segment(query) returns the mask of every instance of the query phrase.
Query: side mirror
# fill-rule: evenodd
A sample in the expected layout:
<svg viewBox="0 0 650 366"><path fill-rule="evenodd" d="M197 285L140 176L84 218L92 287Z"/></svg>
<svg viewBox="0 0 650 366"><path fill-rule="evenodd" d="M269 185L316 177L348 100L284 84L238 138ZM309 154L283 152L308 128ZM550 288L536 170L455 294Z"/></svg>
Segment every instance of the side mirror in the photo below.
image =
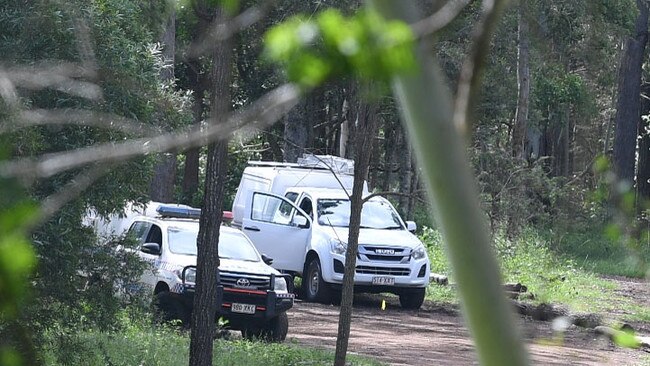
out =
<svg viewBox="0 0 650 366"><path fill-rule="evenodd" d="M293 227L294 226L300 228L309 228L309 222L306 217L305 217L301 215L295 215L291 223Z"/></svg>
<svg viewBox="0 0 650 366"><path fill-rule="evenodd" d="M407 230L413 233L417 230L417 224L413 221L406 221Z"/></svg>
<svg viewBox="0 0 650 366"><path fill-rule="evenodd" d="M155 255L160 255L161 253L161 248L159 244L157 243L146 243L142 245L141 250L144 253Z"/></svg>
<svg viewBox="0 0 650 366"><path fill-rule="evenodd" d="M261 254L262 260L265 264L270 265L273 263L273 258L271 258L265 255L266 254Z"/></svg>

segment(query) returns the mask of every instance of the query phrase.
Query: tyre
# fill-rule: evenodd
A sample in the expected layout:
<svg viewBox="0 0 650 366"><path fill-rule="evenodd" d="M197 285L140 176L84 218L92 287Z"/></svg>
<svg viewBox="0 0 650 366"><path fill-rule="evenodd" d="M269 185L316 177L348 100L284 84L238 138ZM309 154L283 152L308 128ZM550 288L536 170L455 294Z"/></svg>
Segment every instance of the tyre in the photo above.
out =
<svg viewBox="0 0 650 366"><path fill-rule="evenodd" d="M422 288L414 290L406 291L399 294L399 298L400 304L402 308L412 310L416 310L420 308L423 303L425 295L425 288Z"/></svg>
<svg viewBox="0 0 650 366"><path fill-rule="evenodd" d="M303 288L305 299L306 301L313 302L329 303L331 299L331 291L327 283L323 281L321 267L318 257L311 260L303 277Z"/></svg>
<svg viewBox="0 0 650 366"><path fill-rule="evenodd" d="M270 341L275 342L283 342L286 338L288 331L288 318L286 312L282 312L276 317L272 319L269 323L267 330L266 338Z"/></svg>
<svg viewBox="0 0 650 366"><path fill-rule="evenodd" d="M286 312L283 312L271 320L262 328L253 326L240 330L243 338L251 341L260 340L268 342L283 342L286 338L288 331L288 318Z"/></svg>
<svg viewBox="0 0 650 366"><path fill-rule="evenodd" d="M155 295L155 316L157 322L164 323L178 321L185 327L189 327L190 319L190 313L186 307L179 301L172 296L170 292L164 291Z"/></svg>

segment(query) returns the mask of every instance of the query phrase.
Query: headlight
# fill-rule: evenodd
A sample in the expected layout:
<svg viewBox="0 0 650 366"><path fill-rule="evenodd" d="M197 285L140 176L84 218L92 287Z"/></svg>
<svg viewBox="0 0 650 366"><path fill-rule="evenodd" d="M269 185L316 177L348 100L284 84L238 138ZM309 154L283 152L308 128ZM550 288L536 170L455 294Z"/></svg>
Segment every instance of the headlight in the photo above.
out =
<svg viewBox="0 0 650 366"><path fill-rule="evenodd" d="M334 238L330 239L331 252L335 254L343 255L346 253L347 249L347 243L346 243Z"/></svg>
<svg viewBox="0 0 650 366"><path fill-rule="evenodd" d="M417 260L420 259L424 258L426 255L426 251L423 245L419 245L412 253L412 258Z"/></svg>
<svg viewBox="0 0 650 366"><path fill-rule="evenodd" d="M277 292L284 292L284 293L288 292L287 285L285 278L283 277L276 276L275 279L274 286L274 290Z"/></svg>
<svg viewBox="0 0 650 366"><path fill-rule="evenodd" d="M185 274L184 281L187 283L192 283L192 284L196 283L196 269L194 268L189 268L185 270Z"/></svg>

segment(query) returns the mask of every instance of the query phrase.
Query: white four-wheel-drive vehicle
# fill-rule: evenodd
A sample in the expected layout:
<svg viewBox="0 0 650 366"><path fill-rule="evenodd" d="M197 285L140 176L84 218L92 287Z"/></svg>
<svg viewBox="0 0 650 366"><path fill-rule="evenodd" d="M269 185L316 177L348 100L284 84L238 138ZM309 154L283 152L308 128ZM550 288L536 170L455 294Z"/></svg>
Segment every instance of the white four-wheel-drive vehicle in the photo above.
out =
<svg viewBox="0 0 650 366"><path fill-rule="evenodd" d="M287 292L287 278L269 265L271 259L259 253L255 247L241 231L223 225L220 229L219 251L220 263L218 274L218 303L217 316L226 319L228 328L242 331L243 336L249 338L256 337L279 341L285 340L288 328L288 321L286 311L293 306L294 294ZM140 282L152 289L161 317L165 320L179 319L186 325L190 322L195 287L197 250L196 243L199 227L200 210L180 205L165 205L153 203L148 206L145 214L129 218L130 224L127 234L137 241L139 248L138 254L146 261L152 264L151 270L145 270Z"/></svg>
<svg viewBox="0 0 650 366"><path fill-rule="evenodd" d="M345 257L347 247L350 206L349 196L353 181L351 161L334 157L307 157L297 164L250 162L243 174L233 206L233 225L242 228L260 251L274 258L273 266L285 273L302 277L303 290L307 301L329 302L337 296L343 280ZM381 197L373 197L363 205L358 253L354 281L356 292L390 292L398 295L403 308L418 309L423 302L430 275L430 267L426 249L417 237L412 233L415 229L415 222L404 222L389 201ZM363 195L369 195L366 187Z"/></svg>

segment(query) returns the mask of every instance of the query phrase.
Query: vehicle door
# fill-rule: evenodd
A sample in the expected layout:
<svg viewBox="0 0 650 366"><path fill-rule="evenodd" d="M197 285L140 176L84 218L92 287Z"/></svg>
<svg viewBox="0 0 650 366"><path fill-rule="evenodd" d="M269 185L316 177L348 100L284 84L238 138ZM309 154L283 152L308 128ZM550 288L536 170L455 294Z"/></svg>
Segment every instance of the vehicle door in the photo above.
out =
<svg viewBox="0 0 650 366"><path fill-rule="evenodd" d="M250 203L246 208L242 228L261 253L273 258L273 267L282 270L299 272L303 270L305 251L311 237L311 229L312 223L307 214L287 198L274 194L262 192L254 192Z"/></svg>
<svg viewBox="0 0 650 366"><path fill-rule="evenodd" d="M151 253L144 248L144 244L147 243L155 242L157 234L162 232L158 226L145 221L136 221L131 226L129 230L129 236L138 243L137 254L148 264L147 268L143 271L140 281L151 286L155 286L157 282L156 275L157 270L156 267L160 260L160 255ZM162 249L162 240L160 237L160 246ZM152 229L155 225L156 229Z"/></svg>

